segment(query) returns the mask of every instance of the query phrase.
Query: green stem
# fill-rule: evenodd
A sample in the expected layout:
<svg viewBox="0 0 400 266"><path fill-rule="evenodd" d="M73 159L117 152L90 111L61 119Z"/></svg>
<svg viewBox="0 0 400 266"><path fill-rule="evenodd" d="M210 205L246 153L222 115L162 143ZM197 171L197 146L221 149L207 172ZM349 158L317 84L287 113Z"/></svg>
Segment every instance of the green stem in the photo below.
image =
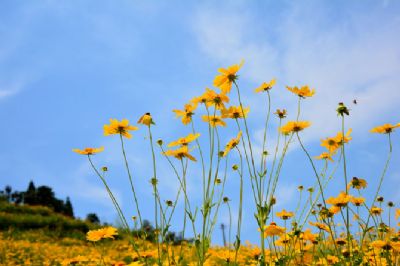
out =
<svg viewBox="0 0 400 266"><path fill-rule="evenodd" d="M343 156L343 167L345 183L345 187L346 195L348 195L348 190L347 183L348 185L347 170L346 160L345 151L345 139L344 126L345 128L344 121L344 117L342 114L342 139L341 148ZM350 247L352 243L351 242L350 228L349 223L350 225L349 216L349 209L347 205L346 206L346 220L344 221L345 223L346 228L347 240L348 249L350 252L351 248Z"/></svg>
<svg viewBox="0 0 400 266"><path fill-rule="evenodd" d="M392 153L392 146L391 137L390 133L388 133L389 149L389 151L387 159L382 173L380 179L378 187L373 200L372 205L371 203L371 208L368 209L368 213L369 213L363 234L362 239L363 240L367 232L369 221L371 217L371 213L370 210L374 205L376 201L379 194L380 189L383 182L384 177L388 168Z"/></svg>
<svg viewBox="0 0 400 266"><path fill-rule="evenodd" d="M262 174L266 168L265 163L265 159L266 155L264 154L265 150L266 143L267 137L267 131L270 114L271 106L271 100L269 91L267 91L268 99L268 109L266 117L265 127L264 128L263 141L261 159L260 171Z"/></svg>
<svg viewBox="0 0 400 266"><path fill-rule="evenodd" d="M125 163L126 171L127 169L128 176L130 183L131 188L134 198L136 209L139 219L141 227L142 228L143 228L143 224L141 215L137 198L135 190L133 183L132 177L127 159L125 150L124 145L123 137L121 133L120 135L120 138L122 151Z"/></svg>

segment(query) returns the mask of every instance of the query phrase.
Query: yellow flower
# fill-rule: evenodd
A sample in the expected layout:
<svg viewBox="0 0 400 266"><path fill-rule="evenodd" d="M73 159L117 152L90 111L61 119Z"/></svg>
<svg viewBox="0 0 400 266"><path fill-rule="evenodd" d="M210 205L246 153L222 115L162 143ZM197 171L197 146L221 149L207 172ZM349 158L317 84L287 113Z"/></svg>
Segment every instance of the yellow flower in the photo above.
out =
<svg viewBox="0 0 400 266"><path fill-rule="evenodd" d="M394 242L390 241L376 240L372 242L371 241L370 246L376 249L391 250L393 248L392 243Z"/></svg>
<svg viewBox="0 0 400 266"><path fill-rule="evenodd" d="M360 206L365 202L365 198L361 197L352 197L350 201L356 206Z"/></svg>
<svg viewBox="0 0 400 266"><path fill-rule="evenodd" d="M220 88L223 93L229 93L231 89L232 85L232 84L238 77L236 73L239 71L242 66L244 62L243 60L239 65L237 64L231 66L226 69L224 68L219 68L218 70L221 74L215 77L214 82L213 81L214 86Z"/></svg>
<svg viewBox="0 0 400 266"><path fill-rule="evenodd" d="M102 239L103 233L98 231L99 230L92 230L88 232L87 233L86 239L89 241L93 241L94 242L98 241Z"/></svg>
<svg viewBox="0 0 400 266"><path fill-rule="evenodd" d="M286 220L294 216L294 213L292 212L287 212L284 208L281 212L277 212L276 215L278 217L284 220Z"/></svg>
<svg viewBox="0 0 400 266"><path fill-rule="evenodd" d="M130 125L129 124L129 120L125 119L119 121L116 119L110 119L110 124L108 125L104 125L104 135L106 136L115 134L119 134L127 138L131 138L133 136L128 132L130 131L139 129L137 127Z"/></svg>
<svg viewBox="0 0 400 266"><path fill-rule="evenodd" d="M207 101L206 100L206 105L207 107L211 106L215 106L216 108L220 110L225 109L225 107L224 103L228 103L229 101L229 97L225 94L227 93L222 92L219 94L213 90L206 88L205 96Z"/></svg>
<svg viewBox="0 0 400 266"><path fill-rule="evenodd" d="M271 80L267 83L265 82L263 83L257 88L255 90L256 93L267 91L271 89L272 89L272 88L275 84L276 83L276 79L275 78Z"/></svg>
<svg viewBox="0 0 400 266"><path fill-rule="evenodd" d="M79 154L86 155L92 155L103 151L104 149L104 147L97 148L93 148L87 147L89 148L84 148L83 150L77 149L73 149L73 151Z"/></svg>
<svg viewBox="0 0 400 266"><path fill-rule="evenodd" d="M346 244L348 242L343 238L338 238L336 239L335 240L336 244L341 246Z"/></svg>
<svg viewBox="0 0 400 266"><path fill-rule="evenodd" d="M206 92L199 96L195 97L193 97L190 101L193 105L197 107L197 105L202 103L205 104L206 104L208 99L207 90Z"/></svg>
<svg viewBox="0 0 400 266"><path fill-rule="evenodd" d="M204 115L203 114L202 119L204 122L208 122L212 127L221 126L226 126L226 123L220 118L222 117L217 115L213 116Z"/></svg>
<svg viewBox="0 0 400 266"><path fill-rule="evenodd" d="M367 183L366 180L359 178L355 177L354 176L348 185L347 184L348 189L351 187L359 190L360 189L366 188L367 187Z"/></svg>
<svg viewBox="0 0 400 266"><path fill-rule="evenodd" d="M396 124L398 125L393 125L390 123L375 127L369 131L373 133L388 134L394 131L394 129L400 127L400 123Z"/></svg>
<svg viewBox="0 0 400 266"><path fill-rule="evenodd" d="M309 221L309 224L312 226L314 226L321 230L323 230L327 232L330 232L329 227L328 225L318 222L314 222L316 223Z"/></svg>
<svg viewBox="0 0 400 266"><path fill-rule="evenodd" d="M318 243L318 234L313 234L310 229L306 229L302 234L302 238L303 240L307 240L313 243L314 244Z"/></svg>
<svg viewBox="0 0 400 266"><path fill-rule="evenodd" d="M381 208L374 206L372 208L371 206L370 213L373 215L379 215L383 212L382 208Z"/></svg>
<svg viewBox="0 0 400 266"><path fill-rule="evenodd" d="M227 144L224 151L223 156L224 157L234 148L239 144L242 133L242 131L239 131L239 132L236 138L231 139Z"/></svg>
<svg viewBox="0 0 400 266"><path fill-rule="evenodd" d="M339 262L339 258L335 256L331 255L327 255L327 258L326 258L329 265L333 265Z"/></svg>
<svg viewBox="0 0 400 266"><path fill-rule="evenodd" d="M282 126L279 130L280 130L280 132L286 135L290 133L298 132L310 126L311 124L310 122L306 121L288 121L286 125Z"/></svg>
<svg viewBox="0 0 400 266"><path fill-rule="evenodd" d="M343 136L342 132L338 132L338 133L335 138L335 140L339 145L343 145L344 143L348 143L352 138L351 139L350 135L352 131L351 127L347 132L345 136Z"/></svg>
<svg viewBox="0 0 400 266"><path fill-rule="evenodd" d="M325 203L331 204L334 206L338 207L342 207L346 206L351 199L352 197L351 195L344 193L346 192L342 192L335 198L336 197L331 197L325 201L327 202Z"/></svg>
<svg viewBox="0 0 400 266"><path fill-rule="evenodd" d="M332 155L332 154L325 152L323 152L318 156L313 157L317 159L321 159L330 160L332 162L333 162Z"/></svg>
<svg viewBox="0 0 400 266"><path fill-rule="evenodd" d="M202 103L206 105L208 107L214 105L216 108L220 110L225 108L225 107L224 103L228 103L229 101L229 97L225 94L227 93L222 92L219 94L213 90L206 88L206 90L201 96L195 97L190 101L196 106L197 106L197 104Z"/></svg>
<svg viewBox="0 0 400 266"><path fill-rule="evenodd" d="M400 209L396 209L395 214L395 218L398 219L399 219L400 215Z"/></svg>
<svg viewBox="0 0 400 266"><path fill-rule="evenodd" d="M286 86L286 87L288 90L302 98L309 97L313 96L315 93L315 89L310 90L309 86L307 85L306 85L299 88L296 86L292 87Z"/></svg>
<svg viewBox="0 0 400 266"><path fill-rule="evenodd" d="M250 110L249 106L242 109L240 106L231 106L227 109L222 109L221 112L222 118L227 118L236 119L240 118L247 117L248 114Z"/></svg>
<svg viewBox="0 0 400 266"><path fill-rule="evenodd" d="M348 143L352 138L348 135L350 135L352 131L350 128L344 137L343 136L342 132L338 132L336 136L334 137L329 137L325 139L321 140L321 146L325 147L328 151L330 154L334 154L339 148L344 143Z"/></svg>
<svg viewBox="0 0 400 266"><path fill-rule="evenodd" d="M329 216L332 216L340 212L340 207L338 206L332 206L328 209L329 213Z"/></svg>
<svg viewBox="0 0 400 266"><path fill-rule="evenodd" d="M273 114L275 114L281 119L285 118L287 116L287 112L284 108L283 110L277 109L275 113Z"/></svg>
<svg viewBox="0 0 400 266"><path fill-rule="evenodd" d="M275 225L277 224L273 222L269 225L264 227L264 235L267 236L274 236L283 235L281 234L285 233L285 228Z"/></svg>
<svg viewBox="0 0 400 266"><path fill-rule="evenodd" d="M187 158L193 161L196 161L195 157L192 156L189 152L188 146L181 146L181 147L175 150L168 150L163 153L164 155L168 156L172 156L180 160L184 159L182 158Z"/></svg>
<svg viewBox="0 0 400 266"><path fill-rule="evenodd" d="M186 125L192 121L192 117L194 114L194 110L196 109L197 105L198 104L187 104L184 106L184 110L173 110L177 117L182 117L182 122L185 126Z"/></svg>
<svg viewBox="0 0 400 266"><path fill-rule="evenodd" d="M330 154L334 154L339 147L339 144L334 140L336 139L332 137L328 137L328 138L321 140L321 146L322 146L326 148Z"/></svg>
<svg viewBox="0 0 400 266"><path fill-rule="evenodd" d="M191 142L192 142L197 139L200 135L200 133L193 134L191 133L185 137L181 138L180 138L177 140L168 144L168 147L178 146L179 145L183 146L187 145Z"/></svg>
<svg viewBox="0 0 400 266"><path fill-rule="evenodd" d="M150 113L146 113L141 117L140 117L137 123L140 124L146 125L149 126L152 124L154 125L155 124Z"/></svg>
<svg viewBox="0 0 400 266"><path fill-rule="evenodd" d="M114 236L118 235L117 229L113 227L109 226L110 227L106 227L95 230L91 230L88 232L86 237L88 241L91 241L95 242L100 240L104 238L109 238L114 239Z"/></svg>

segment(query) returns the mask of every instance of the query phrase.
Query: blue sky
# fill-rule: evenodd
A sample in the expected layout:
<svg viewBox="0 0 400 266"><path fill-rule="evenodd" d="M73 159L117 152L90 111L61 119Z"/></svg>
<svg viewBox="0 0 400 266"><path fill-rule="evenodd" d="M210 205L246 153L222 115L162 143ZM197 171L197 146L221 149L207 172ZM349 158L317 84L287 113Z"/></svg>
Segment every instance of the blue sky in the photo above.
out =
<svg viewBox="0 0 400 266"><path fill-rule="evenodd" d="M243 92L245 105L251 105L249 123L256 148L261 146L266 97L252 93L261 83L275 77L278 81L272 92L273 101L272 108L288 108L289 118L294 119L297 99L285 89L286 85L309 85L316 88L316 96L303 102L302 118L313 121L313 125L301 135L306 145L315 156L322 151L318 140L336 134L340 129L340 121L335 112L336 104L342 100L351 107L351 115L346 122L353 130L353 140L348 147L349 175L363 177L369 182L368 194L374 193L388 148L385 136L369 134L368 130L376 125L400 122L398 104L400 100L400 3L396 1L228 1L175 2L146 1L0 1L0 118L2 122L0 158L0 186L11 185L18 190L25 190L30 179L38 185L50 185L61 199L70 196L77 216L83 217L89 212L97 212L103 221L115 222L116 215L104 189L84 158L71 152L72 148L104 146L105 152L94 157L99 166L106 165L110 168L109 181L128 216L134 210L117 138L103 136L102 128L109 118L127 118L134 122L145 112L151 112L157 124L154 128L154 136L169 142L190 132L175 118L172 109L181 109L190 98L201 94L205 87L210 87L218 69L245 60L239 83ZM278 188L278 209L295 209L298 185L311 186L315 180L310 166L298 144L294 143L285 162ZM140 129L127 144L128 156L132 166L145 217L152 220L151 201L151 187L148 182L151 175L151 163L146 130ZM382 194L400 205L400 194L396 186L400 183L399 140L398 131L393 135L394 151ZM246 183L243 238L257 243L257 235L249 184ZM171 198L179 184L163 158L159 156L160 190L164 199ZM194 204L198 203L199 165L192 165L189 188ZM232 200L232 206L237 205L238 180L233 174L228 181L226 193ZM335 195L343 188L340 170L331 183L328 194ZM273 121L268 149L272 150L276 134L277 120ZM221 133L225 141L236 135L233 125ZM182 209L178 208L173 229L178 231L182 220ZM221 208L221 222L227 222L227 209ZM217 228L213 243L221 244L220 232ZM358 105L350 104L356 98Z"/></svg>

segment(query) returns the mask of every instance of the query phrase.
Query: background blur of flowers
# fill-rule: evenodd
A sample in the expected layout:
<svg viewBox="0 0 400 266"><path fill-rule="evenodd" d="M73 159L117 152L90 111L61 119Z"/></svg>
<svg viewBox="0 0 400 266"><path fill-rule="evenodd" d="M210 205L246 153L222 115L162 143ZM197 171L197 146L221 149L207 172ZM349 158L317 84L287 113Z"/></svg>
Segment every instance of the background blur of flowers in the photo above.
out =
<svg viewBox="0 0 400 266"><path fill-rule="evenodd" d="M217 68L245 60L245 64L239 74L245 106L251 106L249 121L254 133L252 137L260 150L262 143L262 126L259 117L266 113L262 108L265 98L252 92L262 83L277 77L277 83L271 92L274 100L272 110L286 108L289 116L295 113L296 99L285 89L286 85L308 84L317 91L302 110L302 119L312 121L312 126L301 135L315 156L324 150L319 145L319 140L335 134L341 129L335 110L338 102L343 101L351 110L347 125L353 129L353 140L347 148L350 160L349 175L361 177L368 181L369 189L373 191L387 151L386 139L367 132L370 128L387 122L399 123L400 81L400 34L400 1L307 1L300 3L290 1L250 4L246 1L193 4L183 3L177 4L143 1L100 2L96 1L75 2L65 1L16 2L11 0L0 2L0 118L2 122L0 158L0 186L11 185L18 190L25 190L30 179L36 183L50 185L60 197L70 196L77 216L83 216L89 212L97 212L103 221L115 222L116 216L106 192L84 160L72 153L71 148L85 146L104 147L107 152L96 155L95 159L105 164L110 172L109 181L125 212L133 212L129 189L125 182L117 138L103 138L102 126L112 118L138 120L143 113L150 112L156 124L153 135L168 142L190 133L171 110L183 108L184 102L203 91L206 85L211 86ZM305 158L298 145L293 145L284 167L277 194L277 209L294 210L297 186L302 185L306 188L315 182L308 164L297 164ZM126 142L128 157L134 170L142 203L150 201L152 188L148 181L151 176L148 143L144 142L145 130L133 131L133 138ZM400 194L398 188L390 185L400 183L400 164L392 163L381 194L400 205ZM257 241L257 232L252 209L244 209L243 240ZM178 190L178 183L172 174L159 176L159 192L164 195ZM188 188L195 201L200 170L200 164L188 174ZM239 180L230 180L226 191L233 204L238 204L232 188L237 187ZM400 153L395 147L392 162L400 161ZM236 136L226 130L221 136L226 140ZM151 217L151 208L144 208L143 217ZM215 242L221 243L221 234L216 229ZM250 197L244 199L244 206L252 206ZM398 134L393 134L393 143L399 143ZM162 168L169 169L165 162L158 165ZM332 195L337 195L332 181ZM269 149L274 146L274 142L268 142ZM227 210L222 209L222 218ZM177 230L182 224L175 224Z"/></svg>

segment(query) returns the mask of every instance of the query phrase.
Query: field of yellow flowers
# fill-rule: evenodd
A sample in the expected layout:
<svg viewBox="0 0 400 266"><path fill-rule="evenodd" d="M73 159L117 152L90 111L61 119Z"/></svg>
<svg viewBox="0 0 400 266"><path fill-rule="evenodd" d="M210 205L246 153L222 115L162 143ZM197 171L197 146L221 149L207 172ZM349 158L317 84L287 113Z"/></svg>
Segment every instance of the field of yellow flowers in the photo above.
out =
<svg viewBox="0 0 400 266"><path fill-rule="evenodd" d="M384 124L371 129L371 137L386 137L388 154L381 171L378 185L368 198L362 193L368 186L368 180L348 175L349 166L346 150L352 139L351 130L345 121L352 111L343 103L339 103L336 110L341 126L338 131L321 141L322 152L318 155L310 153L302 140L302 132L312 126L312 121L301 120L301 109L317 91L309 86L287 86L285 92L292 93L298 100L297 110L290 115L286 109L271 110L271 92L276 84L275 78L253 90L266 98L266 115L261 124L264 128L262 150L255 149L252 139L252 130L247 121L251 109L242 100L243 90L239 86L239 72L244 62L225 68L220 68L213 82L215 89L206 88L204 93L188 101L182 108L173 111L188 131L187 136L178 136L166 145L162 139L154 139L152 128L156 126L155 120L149 112L142 115L134 126L128 119L112 119L103 128L104 135L119 138L122 162L132 194L135 212L128 215L123 212L107 181L107 176L110 172L107 167L97 167L93 155L107 151L102 147L97 148L89 147L72 150L87 157L90 166L106 189L120 220L121 228L105 227L91 230L86 233L86 241L66 238L53 241L36 232L18 238L12 237L7 232L1 235L0 250L0 262L10 265L202 265L400 265L400 236L397 223L400 213L393 202L386 201L380 194L391 159L393 149L392 136L400 124ZM133 167L126 155L125 143L140 126L147 132L152 165L152 177L149 181L152 186L155 233L154 242L147 241L145 236L133 233L131 229L138 224L143 228L142 205L138 196ZM304 162L313 170L315 183L313 187L298 186L300 198L296 210L275 210L277 188L288 149L297 144L304 153ZM254 218L258 225L259 241L257 246L244 242L241 235L244 186L250 186L254 203ZM229 231L233 230L234 240L225 247L212 246L212 237L222 204L235 209L239 215L234 222L230 216ZM166 160L179 183L179 188L172 200L159 194L158 160ZM167 236L173 220L178 200L184 203L183 224L183 240L188 235L193 236L193 241L183 241L178 245L169 241ZM202 203L196 207L187 190L188 169L194 164L199 164L202 170L200 175ZM237 191L239 206L230 206L230 200L224 193L229 167L240 181ZM279 124L277 131L274 150L268 151L265 144L269 141L272 118ZM333 198L325 195L333 178L342 186ZM228 132L233 137L226 141L220 137L223 132ZM317 164L315 160L323 160L322 168Z"/></svg>

